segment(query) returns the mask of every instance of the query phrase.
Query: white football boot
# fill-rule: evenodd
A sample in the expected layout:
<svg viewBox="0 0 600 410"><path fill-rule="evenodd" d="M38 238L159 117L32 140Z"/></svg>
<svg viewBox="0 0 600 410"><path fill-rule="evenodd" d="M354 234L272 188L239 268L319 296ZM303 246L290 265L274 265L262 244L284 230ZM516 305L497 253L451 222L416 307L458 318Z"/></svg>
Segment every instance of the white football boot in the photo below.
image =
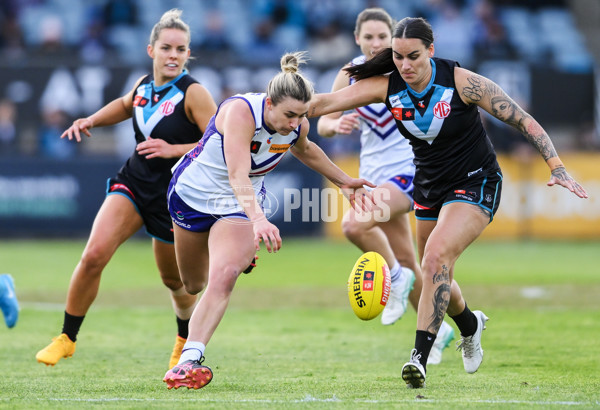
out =
<svg viewBox="0 0 600 410"><path fill-rule="evenodd" d="M417 350L413 349L411 352L411 357L410 361L405 364L402 368L402 373L401 371L402 378L407 384L407 388L421 388L425 387L425 377L426 379L425 371L423 367L419 361L422 355L417 354Z"/></svg>
<svg viewBox="0 0 600 410"><path fill-rule="evenodd" d="M437 336L428 357L427 364L430 365L430 364L435 365L440 364L442 360L442 353L445 348L449 346L455 335L454 330L447 322L443 321L437 334Z"/></svg>
<svg viewBox="0 0 600 410"><path fill-rule="evenodd" d="M381 322L384 325L391 325L401 318L404 314L407 308L408 296L413 288L415 277L414 271L408 268L402 267L402 275L396 282L392 284L388 301L382 313Z"/></svg>
<svg viewBox="0 0 600 410"><path fill-rule="evenodd" d="M461 337L461 340L456 343L457 350L461 350L463 360L464 368L467 373L475 373L478 369L482 362L484 352L481 346L481 339L482 331L486 329L485 322L490 319L482 312L477 310L473 312L477 318L477 323L478 325L475 334L467 337Z"/></svg>

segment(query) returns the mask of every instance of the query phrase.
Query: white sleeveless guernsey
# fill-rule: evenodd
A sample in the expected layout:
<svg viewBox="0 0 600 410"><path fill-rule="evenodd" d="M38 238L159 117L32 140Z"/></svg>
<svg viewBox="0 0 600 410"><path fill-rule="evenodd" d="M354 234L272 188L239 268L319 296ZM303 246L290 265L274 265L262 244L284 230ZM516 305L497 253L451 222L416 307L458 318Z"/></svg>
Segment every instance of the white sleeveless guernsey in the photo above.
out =
<svg viewBox="0 0 600 410"><path fill-rule="evenodd" d="M215 124L215 118L222 106L234 99L241 99L247 103L253 115L255 122L255 131L249 147L249 154L251 158L251 168L249 175L258 203L262 204L265 195L264 176L275 168L285 154L298 140L300 133L300 126L286 136L269 129L263 118L266 93L248 93L233 96L221 103L217 112L211 119L204 135L196 147L187 153L173 169L174 177L176 181L174 188L177 193L187 205L200 212L217 215L224 215L243 211L236 198L230 183L223 148L223 141L227 136L221 135L217 130Z"/></svg>

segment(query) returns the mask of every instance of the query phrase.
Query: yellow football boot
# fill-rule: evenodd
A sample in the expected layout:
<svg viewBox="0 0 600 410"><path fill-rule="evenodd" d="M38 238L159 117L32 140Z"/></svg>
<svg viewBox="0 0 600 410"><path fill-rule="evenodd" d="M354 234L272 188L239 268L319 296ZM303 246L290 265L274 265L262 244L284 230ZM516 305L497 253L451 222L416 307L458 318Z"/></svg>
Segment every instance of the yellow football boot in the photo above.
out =
<svg viewBox="0 0 600 410"><path fill-rule="evenodd" d="M181 356L184 345L186 341L186 339L184 339L178 335L177 334L176 338L169 364L169 369L171 369L177 365Z"/></svg>
<svg viewBox="0 0 600 410"><path fill-rule="evenodd" d="M62 358L68 358L72 356L76 349L76 342L71 341L66 334L63 333L57 337L53 338L53 342L37 353L36 358L38 362L53 366Z"/></svg>

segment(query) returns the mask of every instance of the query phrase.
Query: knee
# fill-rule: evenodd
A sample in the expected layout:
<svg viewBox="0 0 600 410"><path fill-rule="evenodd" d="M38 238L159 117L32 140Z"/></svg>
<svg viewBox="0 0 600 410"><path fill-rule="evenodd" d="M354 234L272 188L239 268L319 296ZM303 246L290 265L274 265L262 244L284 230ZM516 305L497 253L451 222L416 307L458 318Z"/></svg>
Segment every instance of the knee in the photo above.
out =
<svg viewBox="0 0 600 410"><path fill-rule="evenodd" d="M174 264L164 265L159 264L159 272L163 283L166 287L172 291L176 291L182 288L183 284L177 264L173 263Z"/></svg>
<svg viewBox="0 0 600 410"><path fill-rule="evenodd" d="M88 245L84 251L80 262L80 266L83 270L85 272L89 274L100 274L109 261L113 253L108 250L104 246Z"/></svg>
<svg viewBox="0 0 600 410"><path fill-rule="evenodd" d="M184 285L179 277L169 277L161 276L163 284L171 291L175 291L179 289Z"/></svg>
<svg viewBox="0 0 600 410"><path fill-rule="evenodd" d="M216 292L222 296L225 297L232 292L238 277L241 273L241 268L231 265L225 265L221 266L215 266L213 275L211 271L211 276L210 287L212 292Z"/></svg>
<svg viewBox="0 0 600 410"><path fill-rule="evenodd" d="M422 274L422 278L423 282L428 283L433 283L434 275L441 272L444 261L442 255L439 251L435 250L427 250L423 256L421 267Z"/></svg>
<svg viewBox="0 0 600 410"><path fill-rule="evenodd" d="M202 291L206 286L208 281L204 280L184 280L183 283L184 289L185 287L186 292L192 295L196 295Z"/></svg>
<svg viewBox="0 0 600 410"><path fill-rule="evenodd" d="M354 220L348 219L345 218L342 222L342 230L345 237L349 238L353 238L360 237L364 232L364 230L360 224Z"/></svg>

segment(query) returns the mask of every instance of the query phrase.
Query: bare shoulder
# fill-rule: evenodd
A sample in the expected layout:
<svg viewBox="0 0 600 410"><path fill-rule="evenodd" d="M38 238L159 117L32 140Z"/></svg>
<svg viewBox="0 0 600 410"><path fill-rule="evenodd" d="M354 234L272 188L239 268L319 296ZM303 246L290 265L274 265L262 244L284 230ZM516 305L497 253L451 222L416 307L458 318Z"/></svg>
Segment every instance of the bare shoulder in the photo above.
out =
<svg viewBox="0 0 600 410"><path fill-rule="evenodd" d="M220 112L227 113L231 112L242 115L246 113L249 115L252 115L250 107L246 101L241 98L232 98L230 97L224 101L221 105Z"/></svg>
<svg viewBox="0 0 600 410"><path fill-rule="evenodd" d="M212 96L206 87L198 83L193 83L187 88L186 93L186 99L191 100L196 104L207 105L217 107Z"/></svg>
<svg viewBox="0 0 600 410"><path fill-rule="evenodd" d="M254 118L251 110L248 104L243 100L239 98L231 98L223 102L220 107L215 120L218 131L221 131L224 123L232 124L232 126L236 125L240 127L251 126L254 130Z"/></svg>
<svg viewBox="0 0 600 410"><path fill-rule="evenodd" d="M197 82L195 83L190 84L187 90L188 93L203 94L209 94L208 90L205 86Z"/></svg>
<svg viewBox="0 0 600 410"><path fill-rule="evenodd" d="M495 95L503 94L502 89L495 83L489 79L472 71L460 67L456 67L454 72L455 84L461 98L466 104L476 104L480 105L480 103L487 100L488 101Z"/></svg>
<svg viewBox="0 0 600 410"><path fill-rule="evenodd" d="M122 96L123 103L128 107L131 108L131 107L133 103L133 96L140 85L142 81L147 75L146 75L139 77L135 82L132 88L129 92Z"/></svg>
<svg viewBox="0 0 600 410"><path fill-rule="evenodd" d="M301 127L300 138L307 138L310 128L310 123L308 119L309 118L304 117L301 123Z"/></svg>
<svg viewBox="0 0 600 410"><path fill-rule="evenodd" d="M308 135L310 127L310 123L307 118L304 118L301 123L301 131L296 143L292 146L291 150L293 154L300 154L309 148L309 142Z"/></svg>

